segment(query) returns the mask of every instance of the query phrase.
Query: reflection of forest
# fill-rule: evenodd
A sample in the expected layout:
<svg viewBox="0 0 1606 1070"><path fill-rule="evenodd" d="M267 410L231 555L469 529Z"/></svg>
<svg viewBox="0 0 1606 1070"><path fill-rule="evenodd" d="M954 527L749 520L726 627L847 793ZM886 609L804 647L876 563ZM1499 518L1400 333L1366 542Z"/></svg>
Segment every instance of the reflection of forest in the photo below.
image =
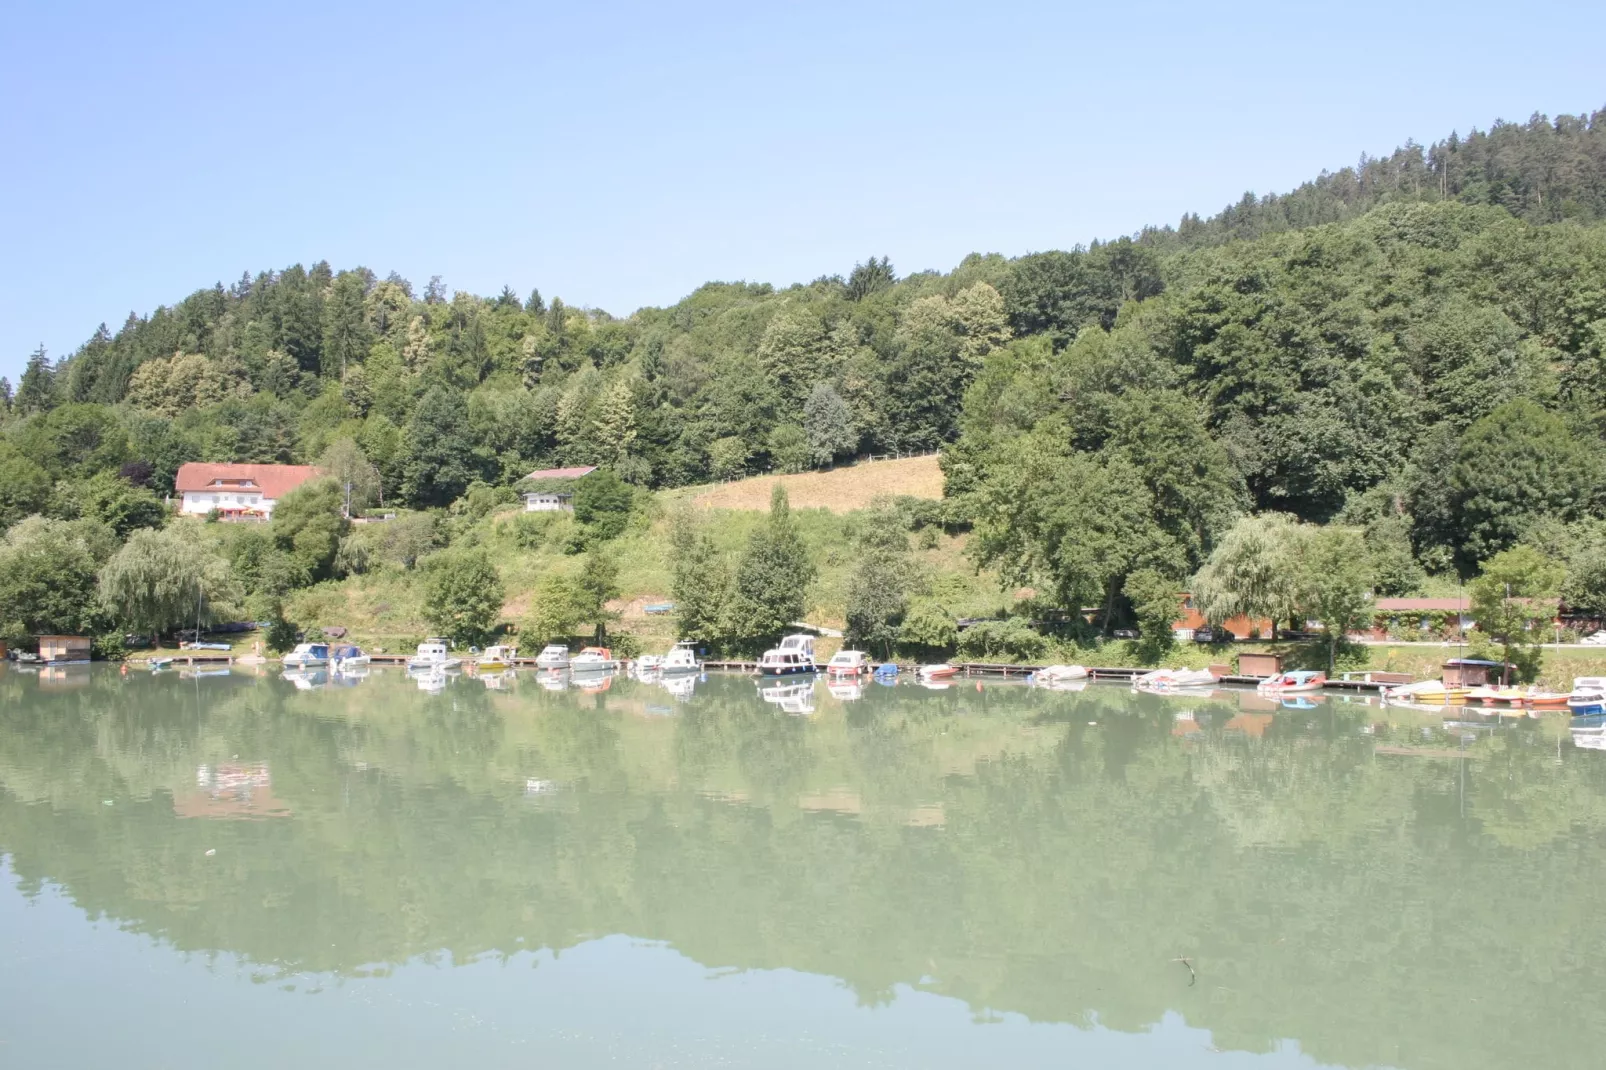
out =
<svg viewBox="0 0 1606 1070"><path fill-rule="evenodd" d="M846 705L819 687L813 717L792 716L759 699L749 679L713 679L666 718L662 694L622 680L607 696L547 692L523 678L508 692L464 680L433 697L383 673L353 689L298 692L278 680L120 677L98 670L89 687L46 692L30 677L0 674L0 843L27 887L56 881L83 907L187 949L228 949L272 968L344 971L447 951L456 959L622 932L664 940L708 966L786 967L843 977L865 1001L886 1000L899 982L1037 1018L1140 1029L1171 1009L1214 1031L1217 1046L1259 1050L1290 1036L1321 1061L1424 1067L1593 1064L1606 1016L1597 1003L1606 949L1594 902L1606 879L1606 765L1536 723L1460 737L1421 720L1361 730L1378 712L1335 703L1308 710L1261 710L1248 703L1139 697L1110 687L1057 695L1017 688L870 689ZM276 820L189 820L182 815L257 817L264 792ZM1398 749L1466 758L1375 753L1383 741ZM1177 956L1190 956L1200 976L1192 988Z"/></svg>

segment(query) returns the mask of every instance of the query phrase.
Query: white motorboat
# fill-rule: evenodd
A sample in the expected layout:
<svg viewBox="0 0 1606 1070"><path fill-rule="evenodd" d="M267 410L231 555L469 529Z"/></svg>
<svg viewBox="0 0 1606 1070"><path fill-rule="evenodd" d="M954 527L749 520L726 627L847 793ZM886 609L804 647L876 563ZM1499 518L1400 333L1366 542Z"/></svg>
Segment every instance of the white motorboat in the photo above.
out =
<svg viewBox="0 0 1606 1070"><path fill-rule="evenodd" d="M1576 677L1573 682L1573 687L1567 702L1567 706L1574 716L1589 717L1606 713L1606 677Z"/></svg>
<svg viewBox="0 0 1606 1070"><path fill-rule="evenodd" d="M646 654L633 660L632 669L640 676L644 678L655 674L661 669L664 659L664 655Z"/></svg>
<svg viewBox="0 0 1606 1070"><path fill-rule="evenodd" d="M569 649L566 645L558 644L549 644L543 648L536 658L536 666L541 669L564 669L569 667L570 663Z"/></svg>
<svg viewBox="0 0 1606 1070"><path fill-rule="evenodd" d="M827 662L826 671L829 676L854 677L870 673L873 669L873 665L868 655L861 651L851 650L840 650Z"/></svg>
<svg viewBox="0 0 1606 1070"><path fill-rule="evenodd" d="M619 669L620 663L613 657L609 648L595 647L587 647L569 659L568 667L571 673L576 675L591 673L611 672Z"/></svg>
<svg viewBox="0 0 1606 1070"><path fill-rule="evenodd" d="M407 665L408 670L425 671L433 671L456 667L461 664L461 659L451 656L445 640L436 638L418 644L414 655L408 658Z"/></svg>
<svg viewBox="0 0 1606 1070"><path fill-rule="evenodd" d="M280 660L286 670L303 670L327 666L330 662L330 649L328 643L300 643Z"/></svg>
<svg viewBox="0 0 1606 1070"><path fill-rule="evenodd" d="M703 666L697 659L694 644L689 641L681 641L659 659L658 671L664 675L677 675L700 672Z"/></svg>
<svg viewBox="0 0 1606 1070"><path fill-rule="evenodd" d="M330 663L335 672L346 676L368 668L372 659L356 645L344 644L331 649Z"/></svg>
<svg viewBox="0 0 1606 1070"><path fill-rule="evenodd" d="M779 647L765 651L758 663L759 674L766 676L781 676L817 672L817 666L814 659L813 637L805 634L795 634L784 637Z"/></svg>

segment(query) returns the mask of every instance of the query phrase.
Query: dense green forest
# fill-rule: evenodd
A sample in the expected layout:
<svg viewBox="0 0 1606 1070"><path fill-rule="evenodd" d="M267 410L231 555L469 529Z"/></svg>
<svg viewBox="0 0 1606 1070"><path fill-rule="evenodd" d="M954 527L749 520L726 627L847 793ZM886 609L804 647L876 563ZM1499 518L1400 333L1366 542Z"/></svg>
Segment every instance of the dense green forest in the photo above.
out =
<svg viewBox="0 0 1606 1070"><path fill-rule="evenodd" d="M1354 584L1383 594L1415 591L1434 576L1475 576L1484 562L1521 544L1545 559L1523 573L1536 593L1564 591L1573 607L1606 611L1606 471L1599 460L1606 419L1606 112L1510 125L1370 159L1279 196L1246 199L1215 216L1071 251L969 256L954 270L898 276L885 256L806 284L709 283L672 307L643 309L623 318L510 289L487 298L321 263L246 276L96 333L64 361L36 352L15 388L1 383L0 524L14 529L0 555L0 620L15 635L45 622L13 595L23 542L74 555L89 576L136 530L163 524L159 502L184 460L325 463L359 485L359 505L484 513L538 466L594 463L643 490L829 465L860 455L942 450L949 491L939 520L951 531L973 530L974 559L1071 607L1104 606L1104 626L1123 614L1160 620L1168 597L1249 523L1292 560L1320 530L1327 561L1360 565ZM408 568L453 537L438 527L398 549L354 546L328 492L257 545L224 554L246 595L334 579L382 557ZM1317 583L1243 600L1244 571L1218 560L1209 605L1324 619ZM1263 514L1287 515L1300 523L1266 527Z"/></svg>

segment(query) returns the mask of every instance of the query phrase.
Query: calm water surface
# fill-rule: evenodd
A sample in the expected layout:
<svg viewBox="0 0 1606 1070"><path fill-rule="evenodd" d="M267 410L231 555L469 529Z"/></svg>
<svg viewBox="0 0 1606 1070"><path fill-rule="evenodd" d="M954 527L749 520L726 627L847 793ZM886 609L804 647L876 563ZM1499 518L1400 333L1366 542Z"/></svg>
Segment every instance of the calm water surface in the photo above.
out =
<svg viewBox="0 0 1606 1070"><path fill-rule="evenodd" d="M999 686L759 689L749 678L708 678L684 694L623 679L601 693L549 689L532 673L493 683L462 677L431 694L394 670L345 686L297 686L268 671L193 678L98 668L43 674L0 669L0 1067L819 1067L1583 1067L1606 1064L1606 753L1575 748L1563 721L1486 723L1330 700L1285 707L1237 693L1162 700L1099 684L1070 694Z"/></svg>

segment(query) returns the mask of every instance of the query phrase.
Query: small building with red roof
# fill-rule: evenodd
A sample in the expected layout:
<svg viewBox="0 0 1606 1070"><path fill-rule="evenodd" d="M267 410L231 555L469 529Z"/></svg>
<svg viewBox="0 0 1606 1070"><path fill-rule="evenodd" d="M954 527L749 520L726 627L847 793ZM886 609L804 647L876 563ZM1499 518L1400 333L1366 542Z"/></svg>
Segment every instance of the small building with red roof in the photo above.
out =
<svg viewBox="0 0 1606 1070"><path fill-rule="evenodd" d="M269 519L278 501L291 491L322 473L314 466L191 462L180 466L175 479L175 490L180 496L180 514L207 515L215 510L225 519Z"/></svg>
<svg viewBox="0 0 1606 1070"><path fill-rule="evenodd" d="M569 467L538 470L530 473L522 480L532 488L525 494L526 512L572 510L572 482L597 471L596 466L574 466Z"/></svg>

